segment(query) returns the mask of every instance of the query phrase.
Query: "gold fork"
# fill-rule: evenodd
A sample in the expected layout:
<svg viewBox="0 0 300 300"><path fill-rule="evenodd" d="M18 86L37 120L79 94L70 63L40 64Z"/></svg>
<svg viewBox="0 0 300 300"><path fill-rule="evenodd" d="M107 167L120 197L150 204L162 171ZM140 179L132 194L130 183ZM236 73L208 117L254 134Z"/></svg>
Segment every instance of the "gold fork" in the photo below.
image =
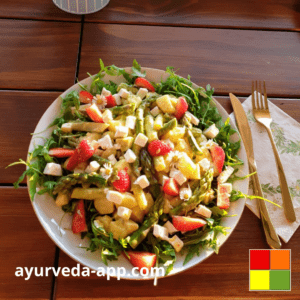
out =
<svg viewBox="0 0 300 300"><path fill-rule="evenodd" d="M282 196L284 210L286 218L291 222L295 222L296 218L294 208L292 201L284 172L282 165L272 134L270 127L272 120L269 110L266 90L265 81L264 82L264 100L262 96L261 82L259 82L259 90L258 88L258 84L256 80L255 84L256 98L254 92L254 82L252 82L252 102L253 114L256 120L263 125L266 129L268 133L270 139L274 154L278 173Z"/></svg>

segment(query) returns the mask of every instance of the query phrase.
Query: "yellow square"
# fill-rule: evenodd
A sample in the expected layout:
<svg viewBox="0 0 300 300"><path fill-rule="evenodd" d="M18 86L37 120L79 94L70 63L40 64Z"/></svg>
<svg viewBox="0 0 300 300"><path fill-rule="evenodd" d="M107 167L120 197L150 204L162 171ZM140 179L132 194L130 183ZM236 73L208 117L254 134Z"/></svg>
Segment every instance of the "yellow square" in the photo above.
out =
<svg viewBox="0 0 300 300"><path fill-rule="evenodd" d="M250 290L270 290L270 271L268 270L250 270Z"/></svg>

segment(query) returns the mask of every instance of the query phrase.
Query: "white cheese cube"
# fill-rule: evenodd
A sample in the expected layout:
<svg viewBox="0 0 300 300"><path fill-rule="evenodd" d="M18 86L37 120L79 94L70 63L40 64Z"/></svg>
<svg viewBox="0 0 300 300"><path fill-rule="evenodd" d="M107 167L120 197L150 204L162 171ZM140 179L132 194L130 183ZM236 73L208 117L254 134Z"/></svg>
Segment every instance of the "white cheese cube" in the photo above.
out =
<svg viewBox="0 0 300 300"><path fill-rule="evenodd" d="M52 163L47 163L47 165L46 165L44 170L43 173L47 175L58 176L62 176L62 168L60 164Z"/></svg>
<svg viewBox="0 0 300 300"><path fill-rule="evenodd" d="M232 191L232 184L230 183L221 183L223 184L219 184L219 187L225 188L227 193L230 194Z"/></svg>
<svg viewBox="0 0 300 300"><path fill-rule="evenodd" d="M103 87L101 94L102 96L106 97L111 95L111 92L105 88Z"/></svg>
<svg viewBox="0 0 300 300"><path fill-rule="evenodd" d="M136 138L134 142L136 144L141 147L144 147L147 143L148 139L149 138L142 133L139 133Z"/></svg>
<svg viewBox="0 0 300 300"><path fill-rule="evenodd" d="M121 149L121 145L117 143L115 145L114 143L114 147L116 150L120 150Z"/></svg>
<svg viewBox="0 0 300 300"><path fill-rule="evenodd" d="M87 173L97 172L100 167L99 163L96 161L92 161L85 170L86 174Z"/></svg>
<svg viewBox="0 0 300 300"><path fill-rule="evenodd" d="M135 184L137 184L143 189L149 186L150 184L146 176L147 175L142 175L138 177L134 183Z"/></svg>
<svg viewBox="0 0 300 300"><path fill-rule="evenodd" d="M117 211L117 215L123 219L125 220L129 220L130 216L131 216L132 210L126 207L120 206L119 206Z"/></svg>
<svg viewBox="0 0 300 300"><path fill-rule="evenodd" d="M68 133L72 132L72 123L66 123L62 125L61 129L63 132L67 132Z"/></svg>
<svg viewBox="0 0 300 300"><path fill-rule="evenodd" d="M220 173L220 174L217 179L218 182L221 183L225 183L231 175L235 169L230 166L226 166L226 169Z"/></svg>
<svg viewBox="0 0 300 300"><path fill-rule="evenodd" d="M163 240L167 240L169 239L168 236L168 232L167 228L164 227L156 224L153 227L153 234L154 236Z"/></svg>
<svg viewBox="0 0 300 300"><path fill-rule="evenodd" d="M132 116L127 116L126 118L126 122L125 126L131 129L134 129L135 127L136 121L136 117Z"/></svg>
<svg viewBox="0 0 300 300"><path fill-rule="evenodd" d="M108 123L113 120L113 116L111 111L109 109L105 109L104 113L102 114L102 118L104 122L104 123Z"/></svg>
<svg viewBox="0 0 300 300"><path fill-rule="evenodd" d="M212 125L203 131L203 133L206 137L211 139L215 138L218 134L219 133L219 129L217 128L215 124L212 124Z"/></svg>
<svg viewBox="0 0 300 300"><path fill-rule="evenodd" d="M113 96L115 100L116 104L117 105L121 105L122 101L121 103L121 98L119 94L114 94Z"/></svg>
<svg viewBox="0 0 300 300"><path fill-rule="evenodd" d="M203 205L198 205L194 211L198 214L206 218L210 218L212 213L212 211L210 209Z"/></svg>
<svg viewBox="0 0 300 300"><path fill-rule="evenodd" d="M113 147L113 145L110 135L106 134L108 135L106 135L100 139L98 141L99 146L103 149L109 149Z"/></svg>
<svg viewBox="0 0 300 300"><path fill-rule="evenodd" d="M106 195L106 198L107 200L119 205L122 203L123 198L123 194L120 193L120 192L109 190Z"/></svg>
<svg viewBox="0 0 300 300"><path fill-rule="evenodd" d="M173 237L169 239L169 243L172 245L176 252L180 252L184 245L183 241L176 235L173 236Z"/></svg>
<svg viewBox="0 0 300 300"><path fill-rule="evenodd" d="M186 113L185 111L186 116L190 119L191 123L197 126L199 123L199 119L191 113L187 111Z"/></svg>
<svg viewBox="0 0 300 300"><path fill-rule="evenodd" d="M166 228L169 234L174 234L175 232L179 232L178 231L170 221L167 221L163 226Z"/></svg>
<svg viewBox="0 0 300 300"><path fill-rule="evenodd" d="M181 185L188 180L187 179L181 172L181 171L178 170L174 168L175 169L171 169L169 176L175 179L178 184Z"/></svg>
<svg viewBox="0 0 300 300"><path fill-rule="evenodd" d="M134 152L130 149L128 149L124 155L125 161L129 163L132 163L136 160L136 156Z"/></svg>
<svg viewBox="0 0 300 300"><path fill-rule="evenodd" d="M155 117L156 116L161 112L158 106L156 106L149 112Z"/></svg>
<svg viewBox="0 0 300 300"><path fill-rule="evenodd" d="M128 136L128 127L124 126L116 126L115 138L123 138Z"/></svg>
<svg viewBox="0 0 300 300"><path fill-rule="evenodd" d="M118 93L120 96L121 97L127 99L130 93L130 92L127 91L127 90L123 88L122 87Z"/></svg>
<svg viewBox="0 0 300 300"><path fill-rule="evenodd" d="M205 159L202 159L199 163L200 166L203 171L206 172L210 167L210 162L207 158L203 158Z"/></svg>
<svg viewBox="0 0 300 300"><path fill-rule="evenodd" d="M147 95L148 91L146 88L140 88L137 93L136 95L140 97L142 99Z"/></svg>
<svg viewBox="0 0 300 300"><path fill-rule="evenodd" d="M117 162L116 158L114 154L110 154L112 155L108 156L108 160L112 163L113 166L116 162L117 164Z"/></svg>

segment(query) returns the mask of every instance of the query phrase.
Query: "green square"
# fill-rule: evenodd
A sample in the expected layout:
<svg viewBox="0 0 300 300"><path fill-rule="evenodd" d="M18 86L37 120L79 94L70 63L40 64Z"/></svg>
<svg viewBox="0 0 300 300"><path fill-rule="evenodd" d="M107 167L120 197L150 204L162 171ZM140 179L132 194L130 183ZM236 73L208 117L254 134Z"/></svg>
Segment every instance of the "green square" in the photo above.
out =
<svg viewBox="0 0 300 300"><path fill-rule="evenodd" d="M250 290L268 290L270 289L270 285L269 282L270 281L269 272L271 271L267 270L250 270Z"/></svg>
<svg viewBox="0 0 300 300"><path fill-rule="evenodd" d="M270 270L270 290L289 290L291 289L290 278L290 270Z"/></svg>

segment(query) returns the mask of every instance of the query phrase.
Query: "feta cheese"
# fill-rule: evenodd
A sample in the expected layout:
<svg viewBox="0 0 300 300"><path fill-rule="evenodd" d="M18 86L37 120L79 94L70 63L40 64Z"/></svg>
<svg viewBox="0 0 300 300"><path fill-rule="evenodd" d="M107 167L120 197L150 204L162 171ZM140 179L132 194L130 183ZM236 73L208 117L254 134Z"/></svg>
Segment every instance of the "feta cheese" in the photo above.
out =
<svg viewBox="0 0 300 300"><path fill-rule="evenodd" d="M205 159L202 159L199 163L200 166L203 171L206 172L210 167L210 162L207 158L203 158Z"/></svg>
<svg viewBox="0 0 300 300"><path fill-rule="evenodd" d="M113 120L112 112L108 109L105 109L104 113L102 114L102 118L104 122L104 123L108 123Z"/></svg>
<svg viewBox="0 0 300 300"><path fill-rule="evenodd" d="M116 126L115 138L123 138L128 136L128 127L124 126Z"/></svg>
<svg viewBox="0 0 300 300"><path fill-rule="evenodd" d="M104 136L100 139L98 141L99 146L103 149L109 149L113 147L112 141L110 135L108 135L108 134Z"/></svg>
<svg viewBox="0 0 300 300"><path fill-rule="evenodd" d="M221 183L223 184L219 184L219 186L225 189L228 194L230 194L232 191L232 184L230 183Z"/></svg>
<svg viewBox="0 0 300 300"><path fill-rule="evenodd" d="M108 160L112 163L113 166L116 162L117 164L117 162L116 158L114 154L110 154L112 155L108 156Z"/></svg>
<svg viewBox="0 0 300 300"><path fill-rule="evenodd" d="M149 186L150 184L146 176L147 175L142 175L138 177L134 183L135 184L137 184L143 189Z"/></svg>
<svg viewBox="0 0 300 300"><path fill-rule="evenodd" d="M146 88L140 88L137 93L136 95L140 97L142 99L147 95L148 91Z"/></svg>
<svg viewBox="0 0 300 300"><path fill-rule="evenodd" d="M120 150L121 149L121 145L117 143L115 145L114 143L114 147L116 150Z"/></svg>
<svg viewBox="0 0 300 300"><path fill-rule="evenodd" d="M178 184L181 185L188 180L187 179L181 172L181 171L178 170L174 168L172 169L171 170L169 176L175 179Z"/></svg>
<svg viewBox="0 0 300 300"><path fill-rule="evenodd" d="M106 198L107 200L119 205L122 203L123 199L123 194L120 193L120 192L109 190L106 195Z"/></svg>
<svg viewBox="0 0 300 300"><path fill-rule="evenodd" d="M199 119L191 113L187 111L186 113L185 111L185 115L190 119L191 123L197 126L199 123Z"/></svg>
<svg viewBox="0 0 300 300"><path fill-rule="evenodd" d="M92 161L85 170L86 174L87 173L97 172L100 167L99 163L96 161Z"/></svg>
<svg viewBox="0 0 300 300"><path fill-rule="evenodd" d="M126 207L120 206L119 206L117 210L117 215L120 217L125 220L129 220L130 216L131 216L132 210Z"/></svg>
<svg viewBox="0 0 300 300"><path fill-rule="evenodd" d="M72 123L66 123L62 125L61 129L63 132L67 132L68 133L72 132Z"/></svg>
<svg viewBox="0 0 300 300"><path fill-rule="evenodd" d="M147 143L148 139L149 138L142 133L139 133L136 138L134 142L136 144L141 147L144 147Z"/></svg>
<svg viewBox="0 0 300 300"><path fill-rule="evenodd" d="M173 237L168 240L171 245L172 245L176 252L180 252L184 245L183 241L176 235L173 236Z"/></svg>
<svg viewBox="0 0 300 300"><path fill-rule="evenodd" d="M127 99L130 94L131 93L126 90L127 89L121 88L119 92L117 93L121 96L120 97Z"/></svg>
<svg viewBox="0 0 300 300"><path fill-rule="evenodd" d="M126 118L126 122L125 126L131 129L134 129L135 127L136 121L136 117L132 116L127 116Z"/></svg>
<svg viewBox="0 0 300 300"><path fill-rule="evenodd" d="M164 227L156 224L153 227L153 234L154 236L163 240L167 240L166 241L169 239L168 236L168 232L167 228Z"/></svg>
<svg viewBox="0 0 300 300"><path fill-rule="evenodd" d="M162 226L166 228L169 234L174 234L175 232L179 232L178 231L170 221L168 221Z"/></svg>
<svg viewBox="0 0 300 300"><path fill-rule="evenodd" d="M159 106L155 106L150 112L154 117L156 116L161 112L159 108L157 107Z"/></svg>
<svg viewBox="0 0 300 300"><path fill-rule="evenodd" d="M220 173L220 174L217 179L218 182L221 183L225 183L231 175L235 169L230 166L226 166L226 169Z"/></svg>
<svg viewBox="0 0 300 300"><path fill-rule="evenodd" d="M125 159L126 162L131 163L135 161L136 160L136 156L134 152L130 149L128 149L124 155Z"/></svg>
<svg viewBox="0 0 300 300"><path fill-rule="evenodd" d="M212 124L212 125L203 131L203 133L206 137L211 139L215 138L218 134L219 133L219 129L217 128L215 124Z"/></svg>
<svg viewBox="0 0 300 300"><path fill-rule="evenodd" d="M47 175L58 176L62 176L62 168L60 164L52 163L47 163L47 165L46 165L44 170L43 173Z"/></svg>
<svg viewBox="0 0 300 300"><path fill-rule="evenodd" d="M206 218L210 218L212 213L212 211L210 209L203 205L198 205L194 211L198 214Z"/></svg>
<svg viewBox="0 0 300 300"><path fill-rule="evenodd" d="M106 97L111 95L111 92L105 88L103 87L101 94L101 95Z"/></svg>
<svg viewBox="0 0 300 300"><path fill-rule="evenodd" d="M122 101L121 103L121 98L119 94L114 94L113 96L115 100L116 104L117 105L121 105Z"/></svg>

